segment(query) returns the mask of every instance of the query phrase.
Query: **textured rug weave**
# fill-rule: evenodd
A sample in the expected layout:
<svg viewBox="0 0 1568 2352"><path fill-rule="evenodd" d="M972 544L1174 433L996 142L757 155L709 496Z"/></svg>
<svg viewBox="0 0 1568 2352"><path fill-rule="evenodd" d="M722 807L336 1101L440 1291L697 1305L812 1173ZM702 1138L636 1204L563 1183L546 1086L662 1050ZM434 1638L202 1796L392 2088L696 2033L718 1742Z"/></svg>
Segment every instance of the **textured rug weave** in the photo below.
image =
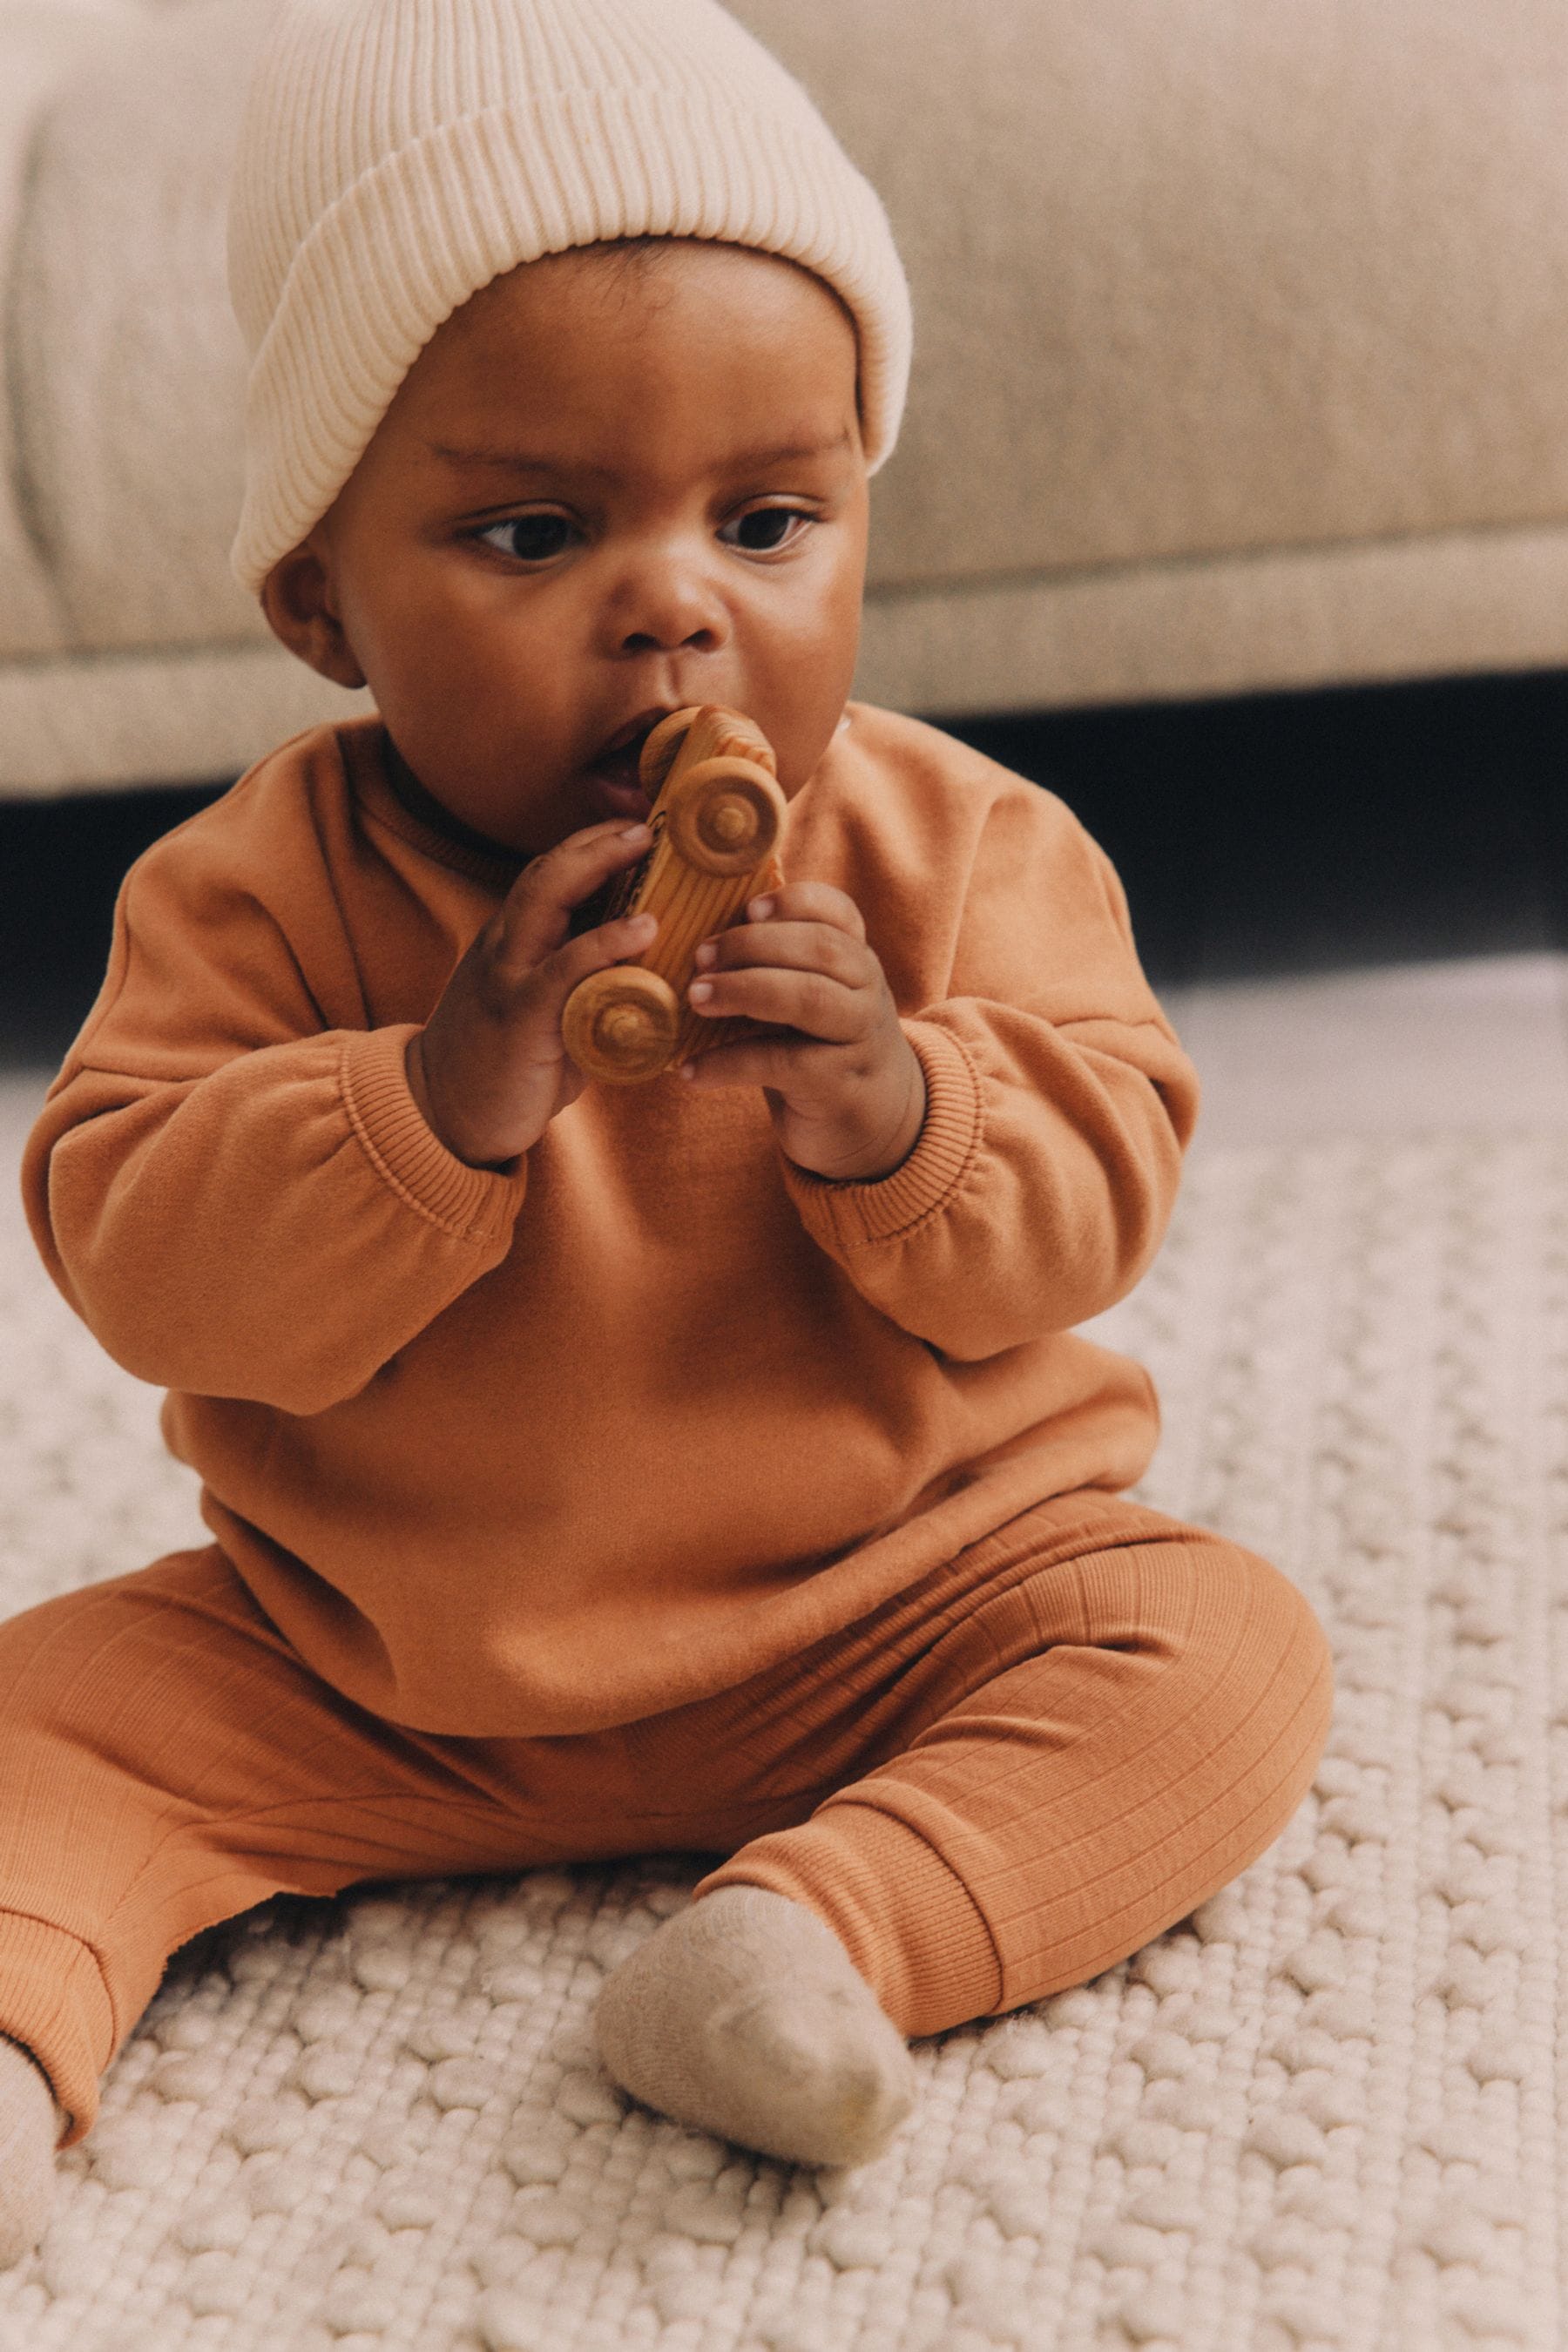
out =
<svg viewBox="0 0 1568 2352"><path fill-rule="evenodd" d="M1231 1888L1123 1965L1016 2018L917 2047L921 2102L888 2156L858 2173L797 2173L629 2110L595 2067L587 2026L603 1974L686 1896L698 1865L679 1861L270 1906L184 1952L111 2074L98 2131L68 2158L58 2213L37 2258L0 2284L0 2352L1557 2352L1568 2047L1568 1139L1455 1139L1214 1158L1195 1168L1156 1273L1103 1328L1151 1364L1166 1400L1166 1435L1143 1499L1213 1524L1272 1556L1307 1590L1331 1630L1340 1674L1336 1724L1316 1788L1282 1841ZM146 1560L195 1531L190 1486L158 1454L152 1396L110 1368L46 1287L13 1222L0 1232L0 1601L8 1609Z"/></svg>

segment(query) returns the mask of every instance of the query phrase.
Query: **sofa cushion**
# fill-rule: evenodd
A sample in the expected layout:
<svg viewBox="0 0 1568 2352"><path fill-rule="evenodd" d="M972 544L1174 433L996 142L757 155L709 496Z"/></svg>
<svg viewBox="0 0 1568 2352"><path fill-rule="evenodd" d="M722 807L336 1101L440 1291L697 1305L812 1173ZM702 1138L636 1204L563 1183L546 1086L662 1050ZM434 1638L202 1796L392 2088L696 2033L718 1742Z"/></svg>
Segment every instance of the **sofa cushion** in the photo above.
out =
<svg viewBox="0 0 1568 2352"><path fill-rule="evenodd" d="M126 0L0 0L0 350L15 348L16 289L11 260L16 247L37 138L50 100L64 81L100 47L106 26L126 12ZM61 647L68 640L65 616L37 538L25 453L19 446L12 407L0 404L0 646L6 655L37 655Z"/></svg>
<svg viewBox="0 0 1568 2352"><path fill-rule="evenodd" d="M1568 267L1568 13L1558 0L994 0L962 8L948 0L733 1L739 14L812 88L888 204L914 285L914 383L904 440L879 488L873 577L888 583L931 583L1508 525L1568 517L1568 370L1563 363L1563 281Z"/></svg>
<svg viewBox="0 0 1568 2352"><path fill-rule="evenodd" d="M100 650L233 642L266 634L258 611L230 577L226 556L239 500L244 349L227 301L225 243L227 178L250 56L272 13L271 0L184 0L110 36L61 96L37 140L28 210L17 247L12 351L23 467L32 493L34 530L52 565L74 644Z"/></svg>

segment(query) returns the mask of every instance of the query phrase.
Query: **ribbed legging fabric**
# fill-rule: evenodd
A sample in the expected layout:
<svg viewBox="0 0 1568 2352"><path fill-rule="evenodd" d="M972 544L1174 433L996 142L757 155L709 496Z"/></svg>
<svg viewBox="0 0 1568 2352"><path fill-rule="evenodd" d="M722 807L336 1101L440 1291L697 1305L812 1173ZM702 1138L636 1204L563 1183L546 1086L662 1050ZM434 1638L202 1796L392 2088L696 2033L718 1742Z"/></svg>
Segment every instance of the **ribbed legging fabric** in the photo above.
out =
<svg viewBox="0 0 1568 2352"><path fill-rule="evenodd" d="M474 1740L415 1733L364 1713L321 1682L284 1642L216 1547L173 1555L146 1570L59 1598L0 1625L0 2029L35 2051L79 2138L96 2114L99 2077L155 1990L168 1955L193 1935L281 1891L324 1896L357 1881L522 1868L667 1850L725 1856L697 1891L746 1882L807 1904L836 1931L895 2022L917 2035L1015 2007L1094 1975L1184 1916L1275 1840L1308 1788L1327 1733L1332 1675L1321 1629L1295 1586L1265 1561L1217 1537L1095 1493L1059 1498L1025 1514L861 1620L738 1687L679 1709L603 1731L566 1737Z"/></svg>

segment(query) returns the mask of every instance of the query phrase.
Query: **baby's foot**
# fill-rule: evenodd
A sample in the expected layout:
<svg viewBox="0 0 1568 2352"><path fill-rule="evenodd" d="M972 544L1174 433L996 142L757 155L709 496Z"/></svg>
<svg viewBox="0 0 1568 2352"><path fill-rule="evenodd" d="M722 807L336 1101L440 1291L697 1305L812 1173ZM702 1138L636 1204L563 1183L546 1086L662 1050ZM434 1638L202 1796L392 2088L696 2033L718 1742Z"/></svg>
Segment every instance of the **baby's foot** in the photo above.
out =
<svg viewBox="0 0 1568 2352"><path fill-rule="evenodd" d="M667 1922L612 1974L601 1996L595 2023L599 2051L611 2075L626 2090L660 2113L773 2156L807 2164L847 2166L866 2162L879 2153L913 2104L915 2077L905 2043L833 1932L805 1906L768 1890L738 1885L720 1888Z"/></svg>
<svg viewBox="0 0 1568 2352"><path fill-rule="evenodd" d="M34 2249L48 2218L55 2185L54 2157L62 2121L46 2076L28 2053L16 2042L0 2035L0 2270L12 2267Z"/></svg>

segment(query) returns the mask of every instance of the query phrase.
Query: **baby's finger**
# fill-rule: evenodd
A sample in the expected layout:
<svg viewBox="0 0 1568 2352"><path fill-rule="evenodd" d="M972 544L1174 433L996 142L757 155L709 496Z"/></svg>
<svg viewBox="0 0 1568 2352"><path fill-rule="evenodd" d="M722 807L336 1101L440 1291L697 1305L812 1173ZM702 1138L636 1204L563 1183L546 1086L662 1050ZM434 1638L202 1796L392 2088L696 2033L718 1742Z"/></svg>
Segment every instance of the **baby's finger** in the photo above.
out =
<svg viewBox="0 0 1568 2352"><path fill-rule="evenodd" d="M711 1086L748 1086L771 1087L786 1092L802 1082L804 1062L818 1053L834 1050L808 1040L764 1034L753 1038L745 1037L703 1051L680 1066L679 1074L684 1082Z"/></svg>
<svg viewBox="0 0 1568 2352"><path fill-rule="evenodd" d="M767 967L718 971L692 982L687 992L689 1004L703 1017L744 1016L768 1025L794 1030L811 1039L832 1044L852 1043L867 1033L868 1008L860 994L819 972Z"/></svg>
<svg viewBox="0 0 1568 2352"><path fill-rule="evenodd" d="M540 960L519 1000L542 1017L553 1036L570 994L583 980L602 969L645 955L658 936L658 919L645 913L616 919L568 940L562 948Z"/></svg>
<svg viewBox="0 0 1568 2352"><path fill-rule="evenodd" d="M573 911L615 875L635 865L647 851L651 836L646 824L628 828L623 822L613 821L570 836L531 862L517 877L501 909L498 960L506 971L520 978L559 947L568 932Z"/></svg>
<svg viewBox="0 0 1568 2352"><path fill-rule="evenodd" d="M732 925L699 949L696 961L700 975L711 977L720 971L763 965L775 965L802 970L816 970L848 987L871 985L880 974L880 966L866 943L824 922L766 921L748 926Z"/></svg>
<svg viewBox="0 0 1568 2352"><path fill-rule="evenodd" d="M748 903L746 912L749 921L815 921L826 923L859 940L866 939L866 925L855 901L834 886L814 881L795 881L766 892ZM761 902L771 909L764 917L752 911Z"/></svg>

